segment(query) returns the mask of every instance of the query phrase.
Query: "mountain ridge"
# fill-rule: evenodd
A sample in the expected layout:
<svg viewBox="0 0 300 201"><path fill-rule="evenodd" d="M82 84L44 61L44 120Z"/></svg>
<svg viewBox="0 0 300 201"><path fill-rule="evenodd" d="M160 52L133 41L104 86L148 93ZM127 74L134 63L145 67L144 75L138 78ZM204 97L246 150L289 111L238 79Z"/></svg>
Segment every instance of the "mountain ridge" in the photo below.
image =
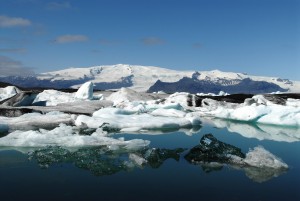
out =
<svg viewBox="0 0 300 201"><path fill-rule="evenodd" d="M49 72L37 74L36 76L26 77L8 76L10 77L0 77L0 81L14 84L19 86L28 87L35 87L68 88L77 88L86 81L91 81L95 84L95 89L101 90L116 89L123 87L128 87L137 91L146 91L158 81L175 83L185 77L202 81L211 82L223 86L232 86L238 84L245 79L250 79L253 81L262 81L272 83L277 85L285 91L292 92L300 92L300 81L292 81L288 79L284 79L277 77L255 76L243 73L223 72L219 70L205 71L180 71L152 66L145 66L122 64L118 64L114 65L110 65L96 66L84 68L70 68Z"/></svg>

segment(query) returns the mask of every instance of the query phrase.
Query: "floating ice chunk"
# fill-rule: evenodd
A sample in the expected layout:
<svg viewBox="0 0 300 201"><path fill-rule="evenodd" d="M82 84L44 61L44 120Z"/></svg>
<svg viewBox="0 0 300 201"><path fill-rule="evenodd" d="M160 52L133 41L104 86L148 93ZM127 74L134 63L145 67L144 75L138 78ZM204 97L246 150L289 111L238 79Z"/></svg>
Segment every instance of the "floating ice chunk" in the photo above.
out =
<svg viewBox="0 0 300 201"><path fill-rule="evenodd" d="M87 99L92 100L93 98L93 83L91 82L87 82L83 84L78 90L75 94L75 98L80 99Z"/></svg>
<svg viewBox="0 0 300 201"><path fill-rule="evenodd" d="M229 109L229 113L228 116L230 119L244 121L252 121L265 115L270 111L268 107L262 105L257 107L248 106L237 108L231 111Z"/></svg>
<svg viewBox="0 0 300 201"><path fill-rule="evenodd" d="M211 93L198 93L195 95L200 96L225 96L230 95L230 94L223 91L221 91L217 94Z"/></svg>
<svg viewBox="0 0 300 201"><path fill-rule="evenodd" d="M288 106L300 107L300 100L298 99L296 99L288 98L286 104Z"/></svg>
<svg viewBox="0 0 300 201"><path fill-rule="evenodd" d="M8 86L4 88L0 88L0 101L3 100L4 100L13 96L21 92L17 87L13 86Z"/></svg>
<svg viewBox="0 0 300 201"><path fill-rule="evenodd" d="M158 109L172 109L180 111L182 111L185 109L180 105L182 104L177 103L173 103L157 104L148 104L148 101L146 105L145 106L145 107L147 111L152 111Z"/></svg>
<svg viewBox="0 0 300 201"><path fill-rule="evenodd" d="M277 125L295 127L300 127L300 107L281 105L276 104L272 103L266 103L262 105L258 105L254 104L250 105L245 105L241 104L234 107L228 104L223 104L210 100L208 106L204 106L205 109L199 110L197 111L200 116L210 116L225 119L242 121L249 122L255 122L263 124Z"/></svg>
<svg viewBox="0 0 300 201"><path fill-rule="evenodd" d="M71 115L59 112L50 112L45 114L35 113L28 113L21 116L12 118L10 117L0 117L0 124L3 130L5 128L9 130L24 130L40 128L52 128L57 126L61 123L65 123L67 124L72 122L72 120Z"/></svg>
<svg viewBox="0 0 300 201"><path fill-rule="evenodd" d="M251 150L246 154L246 158L243 161L247 164L254 167L263 168L265 167L277 169L283 168L286 169L288 168L288 165L285 163L279 158L260 146L258 146Z"/></svg>
<svg viewBox="0 0 300 201"><path fill-rule="evenodd" d="M291 106L287 106L275 105L270 108L270 112L257 120L258 123L266 124L279 125L292 126L299 127L300 125L300 107L296 108Z"/></svg>
<svg viewBox="0 0 300 201"><path fill-rule="evenodd" d="M46 107L47 106L55 106L61 103L73 102L75 101L74 96L72 93L68 93L62 92L55 90L44 90L44 91L38 94L33 102L33 104L44 103Z"/></svg>
<svg viewBox="0 0 300 201"><path fill-rule="evenodd" d="M220 108L233 109L237 108L240 105L236 103L223 102L215 100L208 98L204 98L206 99L203 99L201 103L202 107L206 109L208 111L213 111Z"/></svg>
<svg viewBox="0 0 300 201"><path fill-rule="evenodd" d="M151 111L151 115L158 116L173 117L181 117L181 118L185 117L186 114L187 113L179 110L173 109L167 109L159 108L161 109L157 109L152 112Z"/></svg>
<svg viewBox="0 0 300 201"><path fill-rule="evenodd" d="M102 94L93 94L93 100L104 100L104 95Z"/></svg>
<svg viewBox="0 0 300 201"><path fill-rule="evenodd" d="M265 98L263 95L256 95L252 97L253 101L254 99L257 104L268 105L274 105L274 103Z"/></svg>
<svg viewBox="0 0 300 201"><path fill-rule="evenodd" d="M14 86L8 86L3 89L5 92L6 90L6 94L9 94L14 95L21 92L21 90Z"/></svg>
<svg viewBox="0 0 300 201"><path fill-rule="evenodd" d="M139 149L148 146L150 142L146 140L137 139L126 141L121 139L117 139L106 137L101 134L99 134L99 130L90 135L80 135L76 127L68 126L64 124L60 124L60 126L52 130L39 129L38 131L31 130L29 131L15 131L4 137L0 138L0 146L26 147L38 147L53 146L76 147L88 146L109 145L116 145L122 147L126 149Z"/></svg>
<svg viewBox="0 0 300 201"><path fill-rule="evenodd" d="M178 105L178 103L184 107L187 107L188 105L188 101L191 97L192 95L188 93L184 92L177 92L173 94L172 94L168 97L166 99L165 103L168 104L172 104L177 103Z"/></svg>
<svg viewBox="0 0 300 201"><path fill-rule="evenodd" d="M131 89L126 88L122 88L118 91L113 93L105 99L115 102L114 103L114 105L118 105L124 103L126 103L134 101L144 101L156 99L154 97L148 94L145 94L137 92Z"/></svg>
<svg viewBox="0 0 300 201"><path fill-rule="evenodd" d="M116 108L103 108L93 113L93 116L91 117L83 115L79 115L75 122L77 126L85 125L91 128L98 128L104 125L109 128L124 131L152 130L171 129L175 129L192 127L200 124L200 120L199 117L188 116L187 118L154 116L149 114L144 113L135 115L133 111Z"/></svg>
<svg viewBox="0 0 300 201"><path fill-rule="evenodd" d="M59 104L65 103L78 101L78 99L83 100L92 100L93 98L93 83L91 82L86 82L80 87L76 93L67 93L55 90L45 90L37 95L34 101L33 100L33 104L43 104L46 106L55 106ZM95 97L98 98L102 98L100 97Z"/></svg>

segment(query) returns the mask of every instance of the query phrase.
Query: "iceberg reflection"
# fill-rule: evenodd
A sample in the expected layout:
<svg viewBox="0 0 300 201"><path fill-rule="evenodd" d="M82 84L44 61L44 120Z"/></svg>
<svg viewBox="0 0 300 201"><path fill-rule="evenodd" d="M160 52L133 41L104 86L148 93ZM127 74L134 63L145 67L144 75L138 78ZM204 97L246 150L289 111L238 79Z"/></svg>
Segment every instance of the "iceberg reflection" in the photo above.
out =
<svg viewBox="0 0 300 201"><path fill-rule="evenodd" d="M83 169L91 171L94 175L98 176L111 175L117 173L121 171L127 171L131 170L135 168L142 168L148 166L152 168L158 168L162 165L164 161L170 158L179 161L180 157L180 153L185 150L180 148L176 149L161 149L151 148L135 151L131 151L123 149L113 150L110 149L106 146L99 146L101 147L85 148L81 148L75 151L71 151L61 147L49 147L41 149L36 150L29 153L29 160L36 160L41 168L47 168L52 165L56 164L67 163L72 163L77 167Z"/></svg>
<svg viewBox="0 0 300 201"><path fill-rule="evenodd" d="M300 141L300 128L298 127L287 127L270 125L251 123L246 123L234 121L226 120L215 118L207 121L207 123L208 123L217 128L225 128L230 132L234 132L239 134L247 138L255 138L259 140L269 140L283 142L295 142Z"/></svg>
<svg viewBox="0 0 300 201"><path fill-rule="evenodd" d="M57 146L51 146L29 152L29 159L37 162L41 168L47 168L54 165L61 164L72 164L78 168L90 171L94 175L99 176L112 175L122 171L130 171L137 168L141 169L146 167L151 168L160 168L167 159L173 159L180 162L183 158L191 164L200 166L204 172L208 173L221 170L226 166L238 170L244 171L247 177L254 181L259 183L267 181L284 173L288 170L288 166L282 160L266 150L262 147L256 147L244 155L240 149L232 145L221 142L214 138L212 134L206 134L201 139L200 144L190 149L185 153L186 149L182 148L171 149L159 148L150 148L146 147L138 150L130 150L121 148L117 149L112 149L107 146L89 147L74 149L69 149Z"/></svg>

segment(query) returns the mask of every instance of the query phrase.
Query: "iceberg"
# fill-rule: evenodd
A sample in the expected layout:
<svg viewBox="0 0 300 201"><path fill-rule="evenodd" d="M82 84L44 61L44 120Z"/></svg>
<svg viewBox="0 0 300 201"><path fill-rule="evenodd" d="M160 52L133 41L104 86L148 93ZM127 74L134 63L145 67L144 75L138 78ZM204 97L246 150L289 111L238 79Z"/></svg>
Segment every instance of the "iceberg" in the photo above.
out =
<svg viewBox="0 0 300 201"><path fill-rule="evenodd" d="M114 105L119 106L120 106L123 104L124 104L135 101L136 102L146 102L146 101L159 99L159 96L164 96L160 94L151 94L138 92L134 90L127 88L122 88L116 92L113 93L105 99L115 102L114 103Z"/></svg>
<svg viewBox="0 0 300 201"><path fill-rule="evenodd" d="M90 128L98 128L104 126L110 129L122 132L135 132L147 130L163 130L185 128L190 128L201 124L200 118L196 116L187 115L184 117L173 117L155 116L146 113L136 114L135 111L128 110L117 108L103 108L93 113L92 117L84 115L79 115L75 121L75 126L86 126Z"/></svg>
<svg viewBox="0 0 300 201"><path fill-rule="evenodd" d="M0 88L0 101L2 101L6 99L10 98L17 94L21 92L20 89L16 88L18 87L12 86L8 86L4 88Z"/></svg>
<svg viewBox="0 0 300 201"><path fill-rule="evenodd" d="M82 99L87 100L85 99L92 100L93 98L93 83L91 82L87 82L83 84L78 90L75 94L75 98L80 99Z"/></svg>
<svg viewBox="0 0 300 201"><path fill-rule="evenodd" d="M206 99L202 100L202 108L197 109L198 115L205 117L213 117L223 119L240 121L257 123L269 125L276 125L292 127L300 127L300 108L298 105L300 101L296 101L295 99L288 99L284 105L280 104L276 104L267 99L260 95L256 95L250 100L245 100L244 104L236 104L223 102L219 102L211 99Z"/></svg>
<svg viewBox="0 0 300 201"><path fill-rule="evenodd" d="M222 163L237 165L242 167L247 166L259 168L285 169L289 166L279 158L263 148L262 146L258 146L253 149L250 149L248 153L244 154L241 149L229 144L222 142L218 140L211 134L205 134L201 139L199 144L191 149L185 156L185 158L188 162L196 164L199 163L219 163L224 164Z"/></svg>
<svg viewBox="0 0 300 201"><path fill-rule="evenodd" d="M60 124L63 123L67 124L71 124L73 122L72 117L72 115L59 112L50 112L45 114L35 113L28 113L21 116L12 118L10 117L4 117L0 116L0 132L6 132L14 130L28 130L42 128L54 128Z"/></svg>
<svg viewBox="0 0 300 201"><path fill-rule="evenodd" d="M116 146L126 149L134 150L142 148L148 146L151 141L136 139L125 141L123 138L117 139L105 136L107 132L105 132L100 129L98 129L90 135L81 135L77 127L61 124L53 130L48 130L42 129L36 130L22 131L18 130L11 133L4 137L0 138L0 146L13 147L40 147L53 146L74 147L97 146L104 145L108 146L108 149L111 145L112 149L116 149Z"/></svg>
<svg viewBox="0 0 300 201"><path fill-rule="evenodd" d="M33 102L33 105L51 106L55 106L59 104L73 102L83 100L92 100L93 98L93 83L91 82L86 82L80 87L76 93L68 93L55 90L45 90L37 95ZM96 99L100 99L101 95L97 95Z"/></svg>
<svg viewBox="0 0 300 201"><path fill-rule="evenodd" d="M254 181L261 183L279 175L287 171L289 166L279 158L268 151L261 146L258 146L253 149L250 149L248 153L245 154L241 152L241 149L229 144L222 142L218 140L211 134L206 134L200 139L200 144L190 149L188 153L184 156L186 160L190 163L198 165L202 167L205 172L209 172L222 169L224 165L228 165L235 169L239 169L244 170L247 176Z"/></svg>

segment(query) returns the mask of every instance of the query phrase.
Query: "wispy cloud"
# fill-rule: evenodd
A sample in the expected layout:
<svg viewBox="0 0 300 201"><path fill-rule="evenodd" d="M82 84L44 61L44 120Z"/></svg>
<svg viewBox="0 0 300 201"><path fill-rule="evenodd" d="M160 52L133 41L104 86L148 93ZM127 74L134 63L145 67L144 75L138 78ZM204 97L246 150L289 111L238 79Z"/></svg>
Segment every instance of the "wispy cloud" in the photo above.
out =
<svg viewBox="0 0 300 201"><path fill-rule="evenodd" d="M0 48L0 53L26 53L27 51L27 49L23 48Z"/></svg>
<svg viewBox="0 0 300 201"><path fill-rule="evenodd" d="M33 75L34 73L34 72L32 68L25 67L22 63L22 62L14 60L8 57L4 56L0 56L0 75L3 76L11 76L22 75L20 76Z"/></svg>
<svg viewBox="0 0 300 201"><path fill-rule="evenodd" d="M54 43L58 43L60 44L67 43L80 42L84 42L89 40L89 38L87 36L83 35L74 35L66 34L68 35L64 35L58 36L55 40L54 38Z"/></svg>
<svg viewBox="0 0 300 201"><path fill-rule="evenodd" d="M68 9L72 8L72 4L71 6L70 2L49 2L46 6L47 9L50 10L59 10Z"/></svg>
<svg viewBox="0 0 300 201"><path fill-rule="evenodd" d="M16 17L11 17L3 15L0 15L0 27L4 28L19 27L24 27L29 26L33 23L29 20L24 18Z"/></svg>
<svg viewBox="0 0 300 201"><path fill-rule="evenodd" d="M160 45L165 43L165 41L160 38L156 37L147 37L145 38L144 38L141 40L144 45Z"/></svg>

